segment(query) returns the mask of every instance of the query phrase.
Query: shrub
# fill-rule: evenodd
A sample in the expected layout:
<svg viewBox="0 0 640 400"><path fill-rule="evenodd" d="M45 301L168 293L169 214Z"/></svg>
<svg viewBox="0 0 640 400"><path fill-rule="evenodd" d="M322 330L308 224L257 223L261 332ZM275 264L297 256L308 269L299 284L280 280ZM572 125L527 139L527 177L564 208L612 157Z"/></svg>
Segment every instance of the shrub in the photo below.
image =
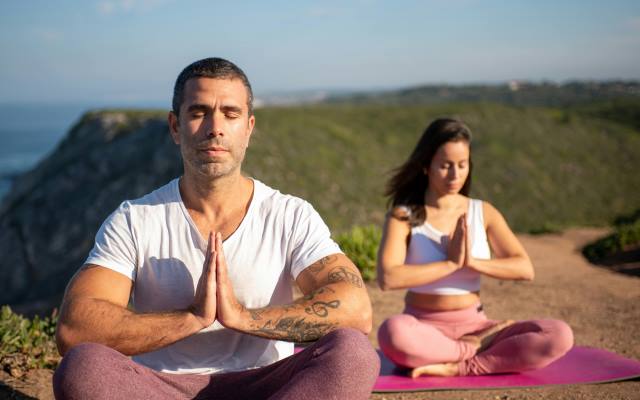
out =
<svg viewBox="0 0 640 400"><path fill-rule="evenodd" d="M0 363L3 369L15 377L20 377L28 370L38 368L55 368L60 360L54 340L57 317L55 313L50 317L41 318L36 316L31 320L20 315L13 313L9 306L2 306L0 313Z"/></svg>
<svg viewBox="0 0 640 400"><path fill-rule="evenodd" d="M629 216L618 217L615 222L615 231L611 234L596 241L584 247L582 251L584 256L592 263L596 263L600 262L607 257L636 246L640 246L640 210L637 210Z"/></svg>
<svg viewBox="0 0 640 400"><path fill-rule="evenodd" d="M354 226L350 231L337 235L336 240L341 248L349 258L353 261L360 271L365 281L370 281L376 278L376 263L377 251L381 236L381 229L373 225L367 226Z"/></svg>

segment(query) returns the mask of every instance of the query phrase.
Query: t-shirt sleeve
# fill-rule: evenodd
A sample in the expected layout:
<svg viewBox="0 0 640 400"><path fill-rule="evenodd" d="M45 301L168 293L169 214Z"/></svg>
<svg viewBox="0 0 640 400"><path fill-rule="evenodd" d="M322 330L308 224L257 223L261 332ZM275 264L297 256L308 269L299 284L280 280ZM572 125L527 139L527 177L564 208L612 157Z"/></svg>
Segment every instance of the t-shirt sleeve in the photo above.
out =
<svg viewBox="0 0 640 400"><path fill-rule="evenodd" d="M331 239L330 231L320 216L312 206L304 201L297 211L293 227L293 234L292 238L293 246L291 254L291 272L293 279L296 279L299 273L315 262L326 256L338 253L342 253L338 244Z"/></svg>
<svg viewBox="0 0 640 400"><path fill-rule="evenodd" d="M129 203L124 201L103 223L96 235L94 246L84 264L93 264L108 268L120 273L128 277L132 280L135 280L135 275L137 260L134 241L131 228L131 217Z"/></svg>

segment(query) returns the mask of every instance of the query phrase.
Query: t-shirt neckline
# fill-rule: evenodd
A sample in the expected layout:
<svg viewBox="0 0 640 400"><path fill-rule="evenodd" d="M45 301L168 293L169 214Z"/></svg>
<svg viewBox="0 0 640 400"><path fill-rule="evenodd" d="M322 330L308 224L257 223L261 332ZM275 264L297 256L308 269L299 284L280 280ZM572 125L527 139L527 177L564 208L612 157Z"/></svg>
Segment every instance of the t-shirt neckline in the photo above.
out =
<svg viewBox="0 0 640 400"><path fill-rule="evenodd" d="M241 222L231 235L224 240L223 243L229 243L236 238L248 223L247 221L254 211L257 206L259 190L260 188L260 182L253 178L249 177L253 184L253 191L248 209ZM199 247L204 251L206 251L207 245L207 240L204 239L188 211L184 203L180 192L179 185L180 176L174 180L173 185L173 192L177 199L185 218L190 226L194 231L199 242Z"/></svg>

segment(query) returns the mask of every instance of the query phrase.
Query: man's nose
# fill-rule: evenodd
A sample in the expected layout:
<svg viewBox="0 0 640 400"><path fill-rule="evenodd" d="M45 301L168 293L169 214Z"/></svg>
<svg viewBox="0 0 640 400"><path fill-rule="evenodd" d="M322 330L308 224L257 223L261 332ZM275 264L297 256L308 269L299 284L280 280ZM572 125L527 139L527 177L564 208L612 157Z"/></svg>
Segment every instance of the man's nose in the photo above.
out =
<svg viewBox="0 0 640 400"><path fill-rule="evenodd" d="M207 129L208 136L212 137L216 137L224 134L223 127L223 121L224 121L222 113L217 112L213 112L210 117Z"/></svg>

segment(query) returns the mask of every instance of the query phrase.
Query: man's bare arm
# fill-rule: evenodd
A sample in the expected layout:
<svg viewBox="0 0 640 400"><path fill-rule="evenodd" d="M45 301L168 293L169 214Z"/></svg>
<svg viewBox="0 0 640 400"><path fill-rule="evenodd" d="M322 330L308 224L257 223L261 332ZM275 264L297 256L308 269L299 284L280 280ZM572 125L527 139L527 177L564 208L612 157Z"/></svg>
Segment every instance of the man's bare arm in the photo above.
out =
<svg viewBox="0 0 640 400"><path fill-rule="evenodd" d="M101 343L129 356L156 350L189 336L212 324L215 318L215 272L212 268L214 258L211 245L205 264L204 272L198 285L194 302L188 310L179 310L170 312L142 314L133 312L127 308L133 281L125 276L109 269L95 265L85 265L71 281L64 296L56 334L56 341L59 351L63 356L71 347L84 342Z"/></svg>
<svg viewBox="0 0 640 400"><path fill-rule="evenodd" d="M265 338L297 342L314 341L336 328L348 327L356 329L368 335L372 326L372 316L371 305L366 289L358 269L344 254L336 254L325 257L305 269L297 278L297 282L305 296L287 305L272 306L256 309L248 309L241 305L236 299L226 273L226 262L221 251L218 251L217 277L218 283L218 320L226 327Z"/></svg>

